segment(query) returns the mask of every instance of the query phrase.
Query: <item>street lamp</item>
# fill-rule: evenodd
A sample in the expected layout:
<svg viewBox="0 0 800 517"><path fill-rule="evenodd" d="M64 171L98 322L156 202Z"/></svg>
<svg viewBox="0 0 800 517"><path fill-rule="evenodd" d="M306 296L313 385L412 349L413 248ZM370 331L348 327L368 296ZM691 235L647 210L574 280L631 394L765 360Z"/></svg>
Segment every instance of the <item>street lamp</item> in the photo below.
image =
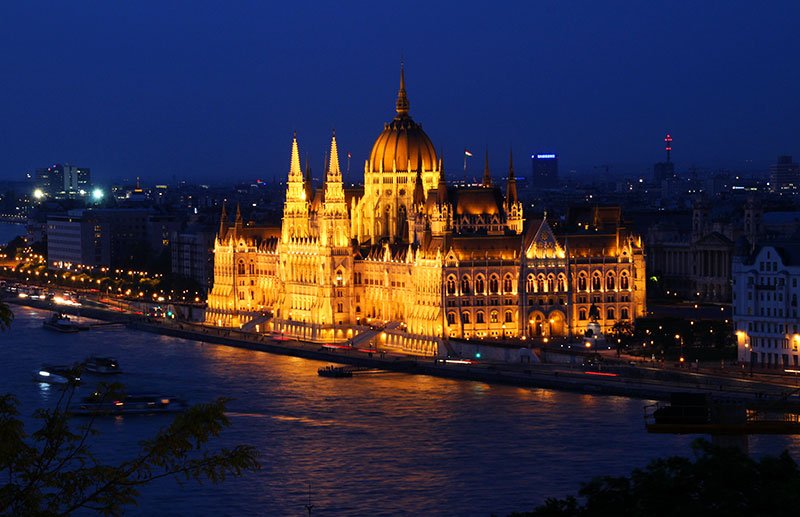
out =
<svg viewBox="0 0 800 517"><path fill-rule="evenodd" d="M684 344L683 339L679 334L675 334L674 339L679 342L680 348L679 362L681 367L682 367L685 360L683 353L683 348Z"/></svg>

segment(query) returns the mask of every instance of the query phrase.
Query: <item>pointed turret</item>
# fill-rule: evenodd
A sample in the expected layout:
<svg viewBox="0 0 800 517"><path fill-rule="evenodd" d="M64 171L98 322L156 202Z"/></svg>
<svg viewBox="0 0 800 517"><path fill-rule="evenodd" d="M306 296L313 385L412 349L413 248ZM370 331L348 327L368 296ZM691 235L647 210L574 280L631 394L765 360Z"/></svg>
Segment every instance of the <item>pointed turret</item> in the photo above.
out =
<svg viewBox="0 0 800 517"><path fill-rule="evenodd" d="M509 149L509 173L507 181L505 202L506 222L508 229L520 235L523 230L523 209L518 197L513 162L513 150Z"/></svg>
<svg viewBox="0 0 800 517"><path fill-rule="evenodd" d="M509 155L509 174L507 183L506 196L506 203L510 206L518 202L518 197L516 185L516 181L514 172L513 159L513 150L510 150Z"/></svg>
<svg viewBox="0 0 800 517"><path fill-rule="evenodd" d="M408 116L410 107L406 92L405 86L404 71L404 65L401 60L400 79L400 85L396 104L397 118L404 118Z"/></svg>
<svg viewBox="0 0 800 517"><path fill-rule="evenodd" d="M296 132L294 132L293 136L291 158L289 178L289 181L303 181L303 176L300 164L299 151Z"/></svg>
<svg viewBox="0 0 800 517"><path fill-rule="evenodd" d="M311 201L313 193L312 180L312 175L308 157L306 154L305 167L305 176L304 185L305 199Z"/></svg>
<svg viewBox="0 0 800 517"><path fill-rule="evenodd" d="M413 201L414 205L424 204L424 188L422 175L423 169L423 164L420 151L418 154L418 164L414 190L413 195Z"/></svg>
<svg viewBox="0 0 800 517"><path fill-rule="evenodd" d="M297 238L307 236L310 230L309 221L309 203L311 195L310 189L310 182L307 186L300 164L299 149L296 132L295 132L292 139L290 169L288 176L286 194L284 205L282 231L282 242L287 243L292 238Z"/></svg>
<svg viewBox="0 0 800 517"><path fill-rule="evenodd" d="M447 187L446 182L445 174L443 169L440 170L439 181L437 188L437 204L444 205L448 203Z"/></svg>
<svg viewBox="0 0 800 517"><path fill-rule="evenodd" d="M223 200L220 219L220 223L218 237L218 241L222 242L227 232L227 225L228 225L225 201Z"/></svg>
<svg viewBox="0 0 800 517"><path fill-rule="evenodd" d="M485 165L483 179L482 186L488 188L492 186L491 174L490 173L489 164L488 149L487 147L485 154Z"/></svg>
<svg viewBox="0 0 800 517"><path fill-rule="evenodd" d="M340 247L347 246L349 240L350 226L339 161L335 131L332 136L328 166L323 187L323 206L320 233L321 242L324 246L329 244Z"/></svg>
<svg viewBox="0 0 800 517"><path fill-rule="evenodd" d="M241 231L243 228L243 221L240 209L240 205L237 203L235 219L235 236L238 237L241 235Z"/></svg>
<svg viewBox="0 0 800 517"><path fill-rule="evenodd" d="M335 134L335 129L332 136L330 152L330 161L328 167L328 178L329 182L332 178L335 182L336 179L341 177L341 173L339 164L338 151Z"/></svg>

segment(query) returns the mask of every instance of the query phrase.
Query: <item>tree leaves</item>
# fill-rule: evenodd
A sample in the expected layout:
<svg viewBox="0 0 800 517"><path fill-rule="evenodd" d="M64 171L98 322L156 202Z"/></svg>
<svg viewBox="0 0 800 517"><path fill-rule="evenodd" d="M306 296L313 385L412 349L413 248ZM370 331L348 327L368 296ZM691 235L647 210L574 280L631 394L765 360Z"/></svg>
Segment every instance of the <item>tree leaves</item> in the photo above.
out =
<svg viewBox="0 0 800 517"><path fill-rule="evenodd" d="M108 464L90 452L91 438L97 434L92 425L99 414L74 431L68 410L75 387L65 391L55 408L36 411L36 417L41 426L30 435L26 435L17 407L18 402L13 395L0 396L0 467L5 483L0 489L0 513L18 515L64 515L79 509L90 509L104 515L120 515L125 507L135 503L139 494L138 488L156 479L172 476L187 480L222 482L229 476L239 476L258 469L257 450L243 444L230 449L207 450L210 442L219 436L230 423L224 412L227 399L221 398L209 403L196 405L176 417L173 422L154 437L143 441L139 452L134 458L118 464ZM106 386L100 397L118 393L120 386Z"/></svg>

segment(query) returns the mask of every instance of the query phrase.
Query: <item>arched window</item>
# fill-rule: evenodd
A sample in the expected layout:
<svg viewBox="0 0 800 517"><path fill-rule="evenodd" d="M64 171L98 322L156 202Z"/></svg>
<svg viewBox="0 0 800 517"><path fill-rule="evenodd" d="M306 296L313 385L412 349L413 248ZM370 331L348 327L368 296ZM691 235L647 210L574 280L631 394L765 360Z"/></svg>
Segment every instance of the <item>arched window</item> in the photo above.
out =
<svg viewBox="0 0 800 517"><path fill-rule="evenodd" d="M513 322L513 316L512 311L508 310L506 311L505 312L505 321L506 323L510 323Z"/></svg>
<svg viewBox="0 0 800 517"><path fill-rule="evenodd" d="M579 312L579 320L586 320L587 318L587 313L586 309L580 309Z"/></svg>
<svg viewBox="0 0 800 517"><path fill-rule="evenodd" d="M620 288L624 290L630 289L629 288L629 278L627 272L623 272L620 277Z"/></svg>
<svg viewBox="0 0 800 517"><path fill-rule="evenodd" d="M249 273L250 275L254 275L255 273L255 264L251 261L249 265Z"/></svg>
<svg viewBox="0 0 800 517"><path fill-rule="evenodd" d="M614 290L615 288L615 278L613 272L609 272L607 275L606 280L606 289L609 290Z"/></svg>
<svg viewBox="0 0 800 517"><path fill-rule="evenodd" d="M481 274L476 277L475 284L475 290L476 294L483 294L485 290L485 283L484 278Z"/></svg>
<svg viewBox="0 0 800 517"><path fill-rule="evenodd" d="M243 275L245 274L245 265L244 261L239 261L237 270L238 274Z"/></svg>
<svg viewBox="0 0 800 517"><path fill-rule="evenodd" d="M565 274L559 274L557 278L557 287L559 292L565 292L566 290L566 279L564 275Z"/></svg>
<svg viewBox="0 0 800 517"><path fill-rule="evenodd" d="M462 323L465 324L470 324L470 313L468 312L463 312L462 315Z"/></svg>
<svg viewBox="0 0 800 517"><path fill-rule="evenodd" d="M599 272L595 272L592 277L592 290L597 291L601 290L601 279L600 274Z"/></svg>
<svg viewBox="0 0 800 517"><path fill-rule="evenodd" d="M548 292L554 292L554 277L551 273L547 278L547 288Z"/></svg>
<svg viewBox="0 0 800 517"><path fill-rule="evenodd" d="M461 284L461 293L465 295L469 295L471 290L471 284L469 276L465 275L462 277Z"/></svg>
<svg viewBox="0 0 800 517"><path fill-rule="evenodd" d="M614 308L608 308L607 311L607 319L611 320L615 319L615 312Z"/></svg>
<svg viewBox="0 0 800 517"><path fill-rule="evenodd" d="M587 289L587 279L586 274L582 272L582 273L579 274L578 279L578 290L581 291L586 291Z"/></svg>
<svg viewBox="0 0 800 517"><path fill-rule="evenodd" d="M447 315L448 324L450 325L454 325L455 323L455 313L451 312L450 311Z"/></svg>
<svg viewBox="0 0 800 517"><path fill-rule="evenodd" d="M339 288L343 286L343 274L342 270L338 270L336 273L335 281L336 279L336 284Z"/></svg>
<svg viewBox="0 0 800 517"><path fill-rule="evenodd" d="M622 309L621 307L621 319L625 320L629 319L629 312L627 307L623 307Z"/></svg>
<svg viewBox="0 0 800 517"><path fill-rule="evenodd" d="M489 289L491 294L497 294L499 290L499 279L497 275L493 274L490 278L489 283Z"/></svg>
<svg viewBox="0 0 800 517"><path fill-rule="evenodd" d="M497 323L498 321L498 311L494 310L490 313L490 322L493 323Z"/></svg>
<svg viewBox="0 0 800 517"><path fill-rule="evenodd" d="M455 277L450 275L447 279L447 294L449 295L453 295L455 294L456 286Z"/></svg>
<svg viewBox="0 0 800 517"><path fill-rule="evenodd" d="M535 292L535 278L533 274L529 274L527 277L526 286L526 291L527 293L531 293Z"/></svg>
<svg viewBox="0 0 800 517"><path fill-rule="evenodd" d="M537 291L540 292L545 292L545 286L544 275L540 274L537 278Z"/></svg>
<svg viewBox="0 0 800 517"><path fill-rule="evenodd" d="M476 314L476 323L481 324L485 323L484 317L484 313L482 311L478 311Z"/></svg>
<svg viewBox="0 0 800 517"><path fill-rule="evenodd" d="M506 274L503 280L503 287L504 293L511 293L512 291L512 277L510 274Z"/></svg>

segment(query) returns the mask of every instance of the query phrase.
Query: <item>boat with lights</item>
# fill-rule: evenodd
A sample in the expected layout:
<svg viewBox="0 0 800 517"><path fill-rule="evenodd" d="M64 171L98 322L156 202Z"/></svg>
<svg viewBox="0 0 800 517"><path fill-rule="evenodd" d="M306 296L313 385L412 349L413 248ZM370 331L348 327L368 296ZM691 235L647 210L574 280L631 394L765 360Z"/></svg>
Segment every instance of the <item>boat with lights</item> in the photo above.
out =
<svg viewBox="0 0 800 517"><path fill-rule="evenodd" d="M85 373L99 374L103 375L123 373L117 360L110 357L105 357L91 356L85 360L82 364Z"/></svg>
<svg viewBox="0 0 800 517"><path fill-rule="evenodd" d="M43 321L43 327L46 329L63 333L76 333L81 330L81 326L72 321L65 313L54 313L48 318Z"/></svg>
<svg viewBox="0 0 800 517"><path fill-rule="evenodd" d="M175 413L185 411L188 406L185 400L169 395L144 393L140 394L103 394L95 392L70 409L70 413L77 415L116 415L139 414Z"/></svg>
<svg viewBox="0 0 800 517"><path fill-rule="evenodd" d="M33 380L42 383L58 385L76 384L80 383L80 378L75 367L66 366L44 365L41 368L33 372Z"/></svg>
<svg viewBox="0 0 800 517"><path fill-rule="evenodd" d="M327 365L329 366L322 367L318 369L318 375L322 377L337 378L348 378L353 376L353 372L350 368L339 366Z"/></svg>

